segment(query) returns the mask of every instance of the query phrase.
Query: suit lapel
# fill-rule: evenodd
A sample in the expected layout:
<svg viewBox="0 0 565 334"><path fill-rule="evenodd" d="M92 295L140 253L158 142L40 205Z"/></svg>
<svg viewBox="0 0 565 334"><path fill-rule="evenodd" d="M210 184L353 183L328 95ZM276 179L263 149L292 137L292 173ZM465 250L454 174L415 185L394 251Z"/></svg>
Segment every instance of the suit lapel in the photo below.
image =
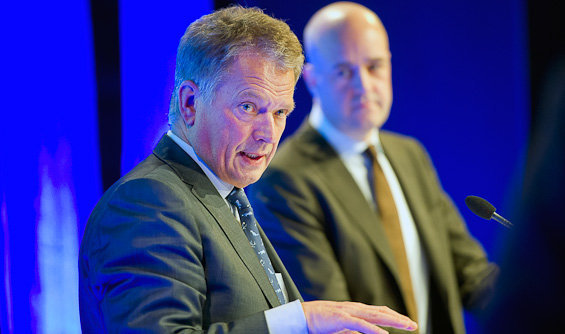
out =
<svg viewBox="0 0 565 334"><path fill-rule="evenodd" d="M230 210L223 199L218 193L215 187L192 158L185 152L169 137L164 135L154 150L156 156L174 169L182 180L184 182L191 186L191 190L195 197L200 201L217 223L222 230L234 249L253 277L263 292L266 298L272 307L281 305L268 278L239 223ZM261 238L266 239L264 233Z"/></svg>
<svg viewBox="0 0 565 334"><path fill-rule="evenodd" d="M356 185L355 181L337 154L325 139L315 130L309 124L304 124L301 129L302 133L297 142L301 143L300 148L306 151L306 156L310 156L315 160L321 161L322 163L312 165L321 166L317 171L335 197L341 201L351 220L352 224L363 231L383 261L389 268L393 276L398 280L398 271L391 248L387 239L379 217ZM348 196L343 196L344 191L348 192Z"/></svg>
<svg viewBox="0 0 565 334"><path fill-rule="evenodd" d="M247 268L254 278L272 307L281 305L272 286L269 281L264 269L261 265L257 256L250 245L248 240L239 223L227 206L225 202L218 194L215 188L213 190L216 194L208 195L198 189L202 187L195 185L192 191L200 200L214 218ZM262 236L263 240L267 237L263 234Z"/></svg>

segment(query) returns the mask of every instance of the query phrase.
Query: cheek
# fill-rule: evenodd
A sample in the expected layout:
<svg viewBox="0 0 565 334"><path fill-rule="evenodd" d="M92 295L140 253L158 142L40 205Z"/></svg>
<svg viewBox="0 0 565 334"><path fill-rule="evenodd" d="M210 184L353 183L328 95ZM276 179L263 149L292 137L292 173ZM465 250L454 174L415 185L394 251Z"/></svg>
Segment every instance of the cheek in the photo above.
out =
<svg viewBox="0 0 565 334"><path fill-rule="evenodd" d="M326 89L321 96L324 102L327 107L336 108L341 108L346 105L347 105L349 97L348 91L346 87L331 86Z"/></svg>
<svg viewBox="0 0 565 334"><path fill-rule="evenodd" d="M253 141L252 130L246 123L238 122L225 122L220 129L214 133L223 149L221 153L225 155L226 159L233 159L239 151L249 148L249 144Z"/></svg>
<svg viewBox="0 0 565 334"><path fill-rule="evenodd" d="M327 98L326 99L335 97L336 94L338 94L344 90L345 88L344 82L342 80L333 78L324 78L324 80L320 82L318 86L317 87L320 94L325 96Z"/></svg>
<svg viewBox="0 0 565 334"><path fill-rule="evenodd" d="M276 134L277 144L280 139L286 127L286 123L287 119L285 118L283 118L281 119L275 123Z"/></svg>
<svg viewBox="0 0 565 334"><path fill-rule="evenodd" d="M222 164L226 159L230 159L231 154L229 153L234 149L231 147L237 140L234 134L230 131L231 127L226 124L219 124L218 122L214 122L214 124L209 124L205 132L205 139L209 148L209 151L214 160L218 161ZM204 136L200 137L204 139Z"/></svg>
<svg viewBox="0 0 565 334"><path fill-rule="evenodd" d="M392 92L392 84L390 78L385 78L381 80L380 79L377 83L377 88L378 86L379 90L388 95L390 95Z"/></svg>
<svg viewBox="0 0 565 334"><path fill-rule="evenodd" d="M328 88L327 93L333 98L338 100L339 96L344 96L349 89L350 89L348 85L344 83L338 83L335 83Z"/></svg>

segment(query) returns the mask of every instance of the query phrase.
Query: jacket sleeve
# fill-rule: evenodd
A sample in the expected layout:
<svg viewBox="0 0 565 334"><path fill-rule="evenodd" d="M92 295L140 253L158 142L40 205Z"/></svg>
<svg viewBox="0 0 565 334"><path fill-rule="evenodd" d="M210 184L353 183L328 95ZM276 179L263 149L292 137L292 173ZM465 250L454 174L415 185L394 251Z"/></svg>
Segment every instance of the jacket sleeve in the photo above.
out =
<svg viewBox="0 0 565 334"><path fill-rule="evenodd" d="M437 223L445 231L460 294L462 305L469 310L484 308L491 298L496 280L500 271L497 265L488 261L487 255L478 241L469 233L466 224L457 208L448 195L444 191L432 162L426 150L418 142L413 141L414 145L413 156L419 159L420 172L424 174L420 178L428 184L422 189L427 189L426 194L430 204L429 210L434 212L434 216L442 221Z"/></svg>

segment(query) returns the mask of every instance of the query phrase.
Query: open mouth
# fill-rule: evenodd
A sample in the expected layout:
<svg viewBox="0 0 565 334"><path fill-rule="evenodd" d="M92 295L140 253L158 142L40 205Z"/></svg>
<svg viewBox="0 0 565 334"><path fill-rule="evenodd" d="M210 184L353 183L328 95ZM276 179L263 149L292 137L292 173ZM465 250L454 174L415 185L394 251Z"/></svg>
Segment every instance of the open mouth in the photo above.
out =
<svg viewBox="0 0 565 334"><path fill-rule="evenodd" d="M264 155L260 155L244 152L242 152L238 153L252 160L257 160L261 159Z"/></svg>

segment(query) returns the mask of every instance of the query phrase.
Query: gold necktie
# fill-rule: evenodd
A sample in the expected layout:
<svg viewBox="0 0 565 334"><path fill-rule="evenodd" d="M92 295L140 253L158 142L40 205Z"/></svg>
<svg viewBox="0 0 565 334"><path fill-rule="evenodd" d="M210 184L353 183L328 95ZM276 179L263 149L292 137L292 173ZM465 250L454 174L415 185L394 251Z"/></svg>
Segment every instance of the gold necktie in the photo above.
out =
<svg viewBox="0 0 565 334"><path fill-rule="evenodd" d="M402 232L397 210L392 193L382 169L377 160L377 153L374 146L369 146L366 152L371 156L374 176L373 183L377 206L381 217L381 222L384 228L387 238L392 249L399 273L401 289L403 293L409 317L417 322L417 309L414 296Z"/></svg>

